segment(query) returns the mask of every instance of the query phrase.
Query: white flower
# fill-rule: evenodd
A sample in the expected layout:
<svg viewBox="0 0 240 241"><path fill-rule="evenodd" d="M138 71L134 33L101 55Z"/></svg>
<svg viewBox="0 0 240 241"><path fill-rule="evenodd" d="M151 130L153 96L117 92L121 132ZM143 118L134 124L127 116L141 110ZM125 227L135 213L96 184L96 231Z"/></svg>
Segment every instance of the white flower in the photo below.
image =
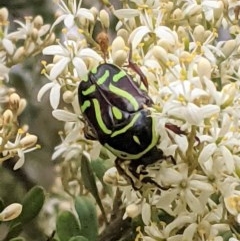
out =
<svg viewBox="0 0 240 241"><path fill-rule="evenodd" d="M17 161L13 169L16 170L23 166L23 165L25 161L25 154L34 150L38 149L41 146L37 145L36 144L37 140L37 136L28 134L25 136L22 135L26 134L20 129L19 129L14 142L9 141L5 144L2 158L0 158L0 162L2 162L16 155L17 155L19 159ZM0 142L2 141L0 138Z"/></svg>
<svg viewBox="0 0 240 241"><path fill-rule="evenodd" d="M72 122L68 124L72 125L71 126L71 129L68 129L71 131L69 131L64 139L62 137L62 143L55 147L55 148L54 152L52 156L52 160L54 160L61 156L66 160L70 160L73 158L77 158L84 152L84 148L82 144L77 142L80 140L84 140L83 138L81 125L80 122Z"/></svg>
<svg viewBox="0 0 240 241"><path fill-rule="evenodd" d="M89 20L90 21L94 21L94 17L90 10L85 8L81 8L82 0L79 0L78 5L76 0L68 1L68 5L62 0L60 0L59 5L59 6L63 12L63 14L58 17L53 24L52 27L53 28L62 21L64 21L64 25L68 28L69 28L73 27L75 22L76 18L85 18Z"/></svg>
<svg viewBox="0 0 240 241"><path fill-rule="evenodd" d="M33 34L33 32L35 28L34 22L31 17L26 17L25 19L25 23L22 22L17 20L15 21L20 27L17 29L18 30L7 35L8 38L13 40L20 39L25 39ZM36 41L38 44L42 44L42 42L41 37L45 35L49 30L51 25L47 24L42 26L37 31Z"/></svg>
<svg viewBox="0 0 240 241"><path fill-rule="evenodd" d="M170 99L165 103L164 107L163 112L170 116L174 116L186 121L189 125L201 125L205 119L218 114L220 110L219 106L210 104L206 105L199 106L193 103L195 100L207 98L209 94L205 91L199 88L195 88L194 85L187 81L177 81L172 83L167 87L161 89L159 93L163 95L172 94L172 100Z"/></svg>
<svg viewBox="0 0 240 241"><path fill-rule="evenodd" d="M40 101L41 101L44 94L49 90L50 90L50 103L53 109L56 109L58 107L60 100L60 94L61 86L57 81L53 81L49 83L46 83L39 91L37 96L37 100Z"/></svg>
<svg viewBox="0 0 240 241"><path fill-rule="evenodd" d="M56 79L64 70L66 68L71 64L73 65L77 72L79 77L81 77L87 74L87 67L83 59L86 58L91 58L95 60L100 61L102 60L101 56L99 55L93 50L89 48L79 48L78 44L74 41L70 40L66 40L62 46L59 42L59 45L53 45L49 46L44 49L43 50L43 54L48 55L53 55L58 56L58 60L53 66L50 72L49 78L52 80Z"/></svg>
<svg viewBox="0 0 240 241"><path fill-rule="evenodd" d="M184 212L186 210L191 210L195 213L202 213L204 209L209 197L214 191L212 185L208 183L207 177L201 175L195 174L189 174L188 165L184 164L177 165L178 170L174 170L173 168L161 168L159 172L158 179L162 181L157 183L164 183L164 186L170 186L171 188L169 191L163 192L157 202L156 206L176 215L180 212ZM171 203L175 203L174 208L175 209L171 209L170 206Z"/></svg>

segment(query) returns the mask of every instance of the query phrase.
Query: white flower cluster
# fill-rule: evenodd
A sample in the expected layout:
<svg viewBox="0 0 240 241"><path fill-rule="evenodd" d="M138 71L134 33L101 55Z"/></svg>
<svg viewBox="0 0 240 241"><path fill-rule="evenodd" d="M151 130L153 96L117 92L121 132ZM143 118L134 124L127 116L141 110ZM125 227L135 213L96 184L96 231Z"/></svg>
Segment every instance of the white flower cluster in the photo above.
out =
<svg viewBox="0 0 240 241"><path fill-rule="evenodd" d="M25 17L25 23L19 21L15 21L20 27L15 31L10 32L9 28L8 11L6 8L1 8L0 11L0 164L14 157L18 157L17 161L14 167L15 170L21 167L24 163L25 157L25 153L32 151L40 147L36 145L37 141L37 136L27 133L28 129L28 125L19 126L18 118L25 108L27 104L26 100L20 97L13 88L7 88L6 83L9 79L9 72L14 65L21 63L27 58L35 55L41 52L43 48L47 46L53 42L55 38L55 34L49 33L50 25L44 25L43 20L41 16L36 16L35 18L29 17Z"/></svg>
<svg viewBox="0 0 240 241"><path fill-rule="evenodd" d="M240 100L240 62L238 57L240 49L239 32L240 1L223 0L201 1L180 1L134 0L124 1L121 9L117 10L108 2L104 1L113 15L118 19L109 49L103 44L108 44L104 38L94 41L93 32L96 22L100 22L104 30L110 28L109 14L104 10L99 11L94 6L90 9L81 8L81 0L78 5L74 0L67 3L58 1L63 11L53 26L63 21L66 27L63 31L65 39L63 43L46 47L43 51L44 54L53 56L53 63L44 63L44 73L50 81L39 92L39 100L46 91L50 89L50 101L54 110L53 115L58 119L66 122L62 144L56 147L53 159L61 155L67 160L76 159L81 155L89 156L89 142L84 138L83 131L84 125L80 122L81 116L77 100L77 86L85 74L103 60L122 66L126 61L131 43L133 53L132 60L139 65L149 82L149 94L154 101L153 111L159 123L158 130L161 137L159 147L168 156L172 156L177 164L157 163L147 168L149 175L160 184L170 188L162 191L145 188L140 195L128 187L123 187L122 198L127 207L124 217L141 217L144 225L138 232L136 240L143 241L166 240L170 241L185 240L240 240L240 208ZM175 133L164 126L169 123L179 126L185 135ZM61 97L65 103L64 108L59 106ZM113 176L114 171L108 175Z"/></svg>

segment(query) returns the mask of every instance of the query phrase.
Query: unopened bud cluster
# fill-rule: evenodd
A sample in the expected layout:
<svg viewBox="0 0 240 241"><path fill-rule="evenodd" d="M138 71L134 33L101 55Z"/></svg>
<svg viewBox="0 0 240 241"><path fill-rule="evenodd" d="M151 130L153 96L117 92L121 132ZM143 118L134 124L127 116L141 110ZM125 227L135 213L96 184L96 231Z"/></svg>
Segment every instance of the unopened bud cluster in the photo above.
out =
<svg viewBox="0 0 240 241"><path fill-rule="evenodd" d="M28 129L26 125L21 128L19 126L18 120L18 116L22 113L26 106L26 100L20 97L17 93L12 90L9 90L9 94L4 97L6 101L3 106L4 108L0 109L0 152L2 156L0 159L0 163L9 159L15 156L19 156L20 160L24 161L24 153L34 149L38 148L37 144L37 136L33 135L27 133ZM23 162L17 162L14 168L15 169L19 168L23 163Z"/></svg>
<svg viewBox="0 0 240 241"><path fill-rule="evenodd" d="M6 79L8 80L8 74L11 67L16 64L23 62L27 58L35 55L40 53L43 48L54 42L56 36L48 30L50 30L50 25L44 24L42 16L30 17L25 17L25 22L21 22L17 20L16 22L20 27L15 31L9 33L9 27L10 23L8 20L8 10L5 8L0 8L0 34L1 38L0 45L0 67L1 65L0 81Z"/></svg>

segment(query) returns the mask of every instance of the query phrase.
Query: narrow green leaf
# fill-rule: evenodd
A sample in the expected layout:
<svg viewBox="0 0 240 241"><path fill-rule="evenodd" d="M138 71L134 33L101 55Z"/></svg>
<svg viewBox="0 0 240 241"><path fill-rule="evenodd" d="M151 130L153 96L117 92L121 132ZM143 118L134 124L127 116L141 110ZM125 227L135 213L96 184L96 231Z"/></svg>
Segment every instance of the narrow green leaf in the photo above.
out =
<svg viewBox="0 0 240 241"><path fill-rule="evenodd" d="M70 239L72 237L80 235L80 227L78 221L72 212L68 211L63 211L62 214L61 212L57 218L56 227L56 231L60 241L66 241Z"/></svg>
<svg viewBox="0 0 240 241"><path fill-rule="evenodd" d="M25 241L25 238L21 237L17 237L17 238L10 239L9 241Z"/></svg>
<svg viewBox="0 0 240 241"><path fill-rule="evenodd" d="M5 239L7 241L17 237L21 233L23 228L22 227L22 223L18 222L19 223L16 223L10 227L9 231Z"/></svg>
<svg viewBox="0 0 240 241"><path fill-rule="evenodd" d="M4 202L0 197L0 213L5 207Z"/></svg>
<svg viewBox="0 0 240 241"><path fill-rule="evenodd" d="M45 199L44 190L43 188L39 186L35 186L29 191L28 192L25 196L22 203L23 207L21 215L16 220L14 223L21 221L24 225L36 217L39 213L42 208Z"/></svg>
<svg viewBox="0 0 240 241"><path fill-rule="evenodd" d="M77 237L73 237L68 241L90 241L88 239L83 236L75 236Z"/></svg>
<svg viewBox="0 0 240 241"><path fill-rule="evenodd" d="M79 218L81 227L81 235L88 238L89 241L96 241L98 233L98 223L97 218L96 207L93 202L90 198L85 196L80 196L82 197L77 197L75 200L75 208Z"/></svg>
<svg viewBox="0 0 240 241"><path fill-rule="evenodd" d="M105 221L107 221L104 208L103 207L98 191L96 184L96 180L91 166L89 161L84 155L81 162L81 173L84 186L89 190L94 197L105 219Z"/></svg>
<svg viewBox="0 0 240 241"><path fill-rule="evenodd" d="M101 182L103 186L105 191L112 197L112 188L103 181L103 177L105 173L110 167L110 165L107 166L106 163L106 161L100 158L97 159L92 161L91 164L93 170L97 177Z"/></svg>

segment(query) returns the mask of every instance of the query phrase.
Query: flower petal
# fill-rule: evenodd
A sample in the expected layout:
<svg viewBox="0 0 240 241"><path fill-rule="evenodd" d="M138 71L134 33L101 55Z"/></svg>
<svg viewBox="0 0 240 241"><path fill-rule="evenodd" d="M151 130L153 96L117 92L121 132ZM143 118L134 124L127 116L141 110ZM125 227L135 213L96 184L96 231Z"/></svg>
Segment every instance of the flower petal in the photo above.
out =
<svg viewBox="0 0 240 241"><path fill-rule="evenodd" d="M136 9L119 9L114 11L114 15L119 19L127 18L131 18L134 17L139 16L139 11Z"/></svg>
<svg viewBox="0 0 240 241"><path fill-rule="evenodd" d="M60 100L60 92L61 86L59 84L55 84L51 90L50 93L50 103L53 109L56 109L58 107Z"/></svg>
<svg viewBox="0 0 240 241"><path fill-rule="evenodd" d="M92 13L89 9L84 8L80 8L77 12L77 16L80 16L81 18L84 17L89 20L92 21L94 21L94 17Z"/></svg>
<svg viewBox="0 0 240 241"><path fill-rule="evenodd" d="M83 76L87 75L88 71L88 70L85 63L81 58L75 57L72 62L76 70L79 77L83 77Z"/></svg>
<svg viewBox="0 0 240 241"><path fill-rule="evenodd" d="M129 39L129 43L133 44L132 45L132 47L134 50L137 46L142 40L144 36L150 32L150 29L146 26L141 26L137 28L130 34Z"/></svg>
<svg viewBox="0 0 240 241"><path fill-rule="evenodd" d="M70 61L70 58L65 57L61 59L53 66L53 67L50 72L50 79L53 80L57 78L63 71L67 66Z"/></svg>
<svg viewBox="0 0 240 241"><path fill-rule="evenodd" d="M37 97L37 100L40 102L43 96L47 91L53 87L55 83L51 82L46 84L39 90Z"/></svg>
<svg viewBox="0 0 240 241"><path fill-rule="evenodd" d="M68 122L73 122L77 121L77 115L72 113L68 111L57 109L52 111L52 115L57 119L61 121Z"/></svg>

